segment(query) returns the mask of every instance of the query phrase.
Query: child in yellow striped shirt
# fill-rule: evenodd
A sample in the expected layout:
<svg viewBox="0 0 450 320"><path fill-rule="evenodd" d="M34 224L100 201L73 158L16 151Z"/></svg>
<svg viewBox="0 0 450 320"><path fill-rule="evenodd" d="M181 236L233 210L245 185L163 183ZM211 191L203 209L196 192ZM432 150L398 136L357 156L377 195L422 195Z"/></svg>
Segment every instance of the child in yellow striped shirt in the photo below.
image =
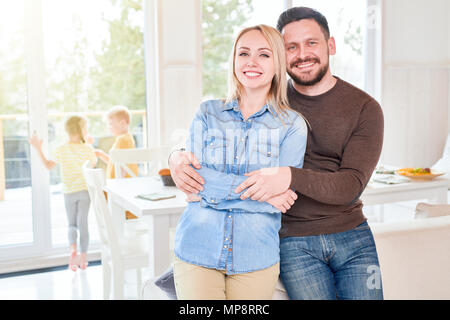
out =
<svg viewBox="0 0 450 320"><path fill-rule="evenodd" d="M60 165L61 179L63 187L64 198L69 227L68 232L70 251L69 267L75 272L79 265L81 269L85 269L88 263L86 255L89 243L88 220L88 215L90 204L90 200L82 170L82 166L87 159L94 165L98 162L93 147L86 143L87 135L87 121L84 117L76 116L72 116L65 122L65 128L69 138L67 142L57 147L52 154L53 160L47 159L42 150L42 139L39 139L35 134L30 138L29 142L37 151L45 167L50 170L58 164ZM77 250L77 244L78 232L80 236L80 256L78 259Z"/></svg>

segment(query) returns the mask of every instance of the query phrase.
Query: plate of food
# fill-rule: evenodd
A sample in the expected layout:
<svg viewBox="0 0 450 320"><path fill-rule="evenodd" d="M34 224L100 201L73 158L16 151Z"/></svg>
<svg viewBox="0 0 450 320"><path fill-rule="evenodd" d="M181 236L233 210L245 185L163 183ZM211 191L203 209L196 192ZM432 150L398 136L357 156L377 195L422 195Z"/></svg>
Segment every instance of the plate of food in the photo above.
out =
<svg viewBox="0 0 450 320"><path fill-rule="evenodd" d="M443 172L435 170L428 168L403 168L395 171L398 175L404 176L412 179L421 180L431 180L439 176L441 176L445 174L445 172Z"/></svg>

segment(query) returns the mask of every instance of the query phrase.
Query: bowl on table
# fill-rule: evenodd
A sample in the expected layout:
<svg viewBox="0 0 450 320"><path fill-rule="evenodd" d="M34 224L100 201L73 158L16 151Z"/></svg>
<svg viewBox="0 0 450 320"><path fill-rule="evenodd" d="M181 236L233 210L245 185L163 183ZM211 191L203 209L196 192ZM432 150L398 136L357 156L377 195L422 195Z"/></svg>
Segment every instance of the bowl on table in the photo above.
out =
<svg viewBox="0 0 450 320"><path fill-rule="evenodd" d="M170 169L164 168L166 169L161 169L158 173L160 176L164 186L175 186L175 183L172 178L170 173Z"/></svg>

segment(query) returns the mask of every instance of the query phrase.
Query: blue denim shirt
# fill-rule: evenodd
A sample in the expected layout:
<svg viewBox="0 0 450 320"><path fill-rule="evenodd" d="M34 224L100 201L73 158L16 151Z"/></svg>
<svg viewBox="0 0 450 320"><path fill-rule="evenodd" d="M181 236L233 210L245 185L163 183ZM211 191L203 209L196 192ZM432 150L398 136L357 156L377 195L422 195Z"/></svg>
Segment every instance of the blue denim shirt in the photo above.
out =
<svg viewBox="0 0 450 320"><path fill-rule="evenodd" d="M267 202L260 202L249 199L243 200L233 190L246 179L245 173L267 167L281 167L285 166L302 167L307 139L307 127L304 119L292 110L288 110L285 117L275 117L276 112L270 105L265 105L262 109L245 120L240 110L237 100L226 104L221 100L211 100L202 103L190 128L190 136L187 141L187 150L192 151L203 167L197 172L205 179L204 190L199 193L202 201L189 203L178 223L175 238L175 254L180 260L196 265L223 270L228 274L244 273L264 269L279 262L279 237L278 232L281 226L281 212Z"/></svg>

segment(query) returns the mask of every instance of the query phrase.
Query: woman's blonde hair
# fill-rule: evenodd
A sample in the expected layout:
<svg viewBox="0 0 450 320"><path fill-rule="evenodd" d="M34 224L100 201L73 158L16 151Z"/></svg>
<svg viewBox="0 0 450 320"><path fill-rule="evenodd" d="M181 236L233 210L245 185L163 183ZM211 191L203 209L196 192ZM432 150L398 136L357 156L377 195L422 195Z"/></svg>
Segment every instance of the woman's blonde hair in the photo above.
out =
<svg viewBox="0 0 450 320"><path fill-rule="evenodd" d="M240 31L234 42L230 58L230 62L228 90L228 94L226 102L230 102L241 97L243 92L243 88L242 85L237 78L235 72L235 57L237 48L237 44L241 37L248 32L254 30L260 31L272 49L275 69L275 74L272 81L271 87L268 94L267 101L275 110L279 114L287 115L286 109L290 109L290 107L287 96L286 61L284 43L281 35L275 28L262 24L246 28Z"/></svg>
<svg viewBox="0 0 450 320"><path fill-rule="evenodd" d="M83 130L87 125L87 119L82 116L71 116L66 120L65 125L66 132L70 135L75 136L73 135L77 135L79 136L82 143L86 143L83 134Z"/></svg>

